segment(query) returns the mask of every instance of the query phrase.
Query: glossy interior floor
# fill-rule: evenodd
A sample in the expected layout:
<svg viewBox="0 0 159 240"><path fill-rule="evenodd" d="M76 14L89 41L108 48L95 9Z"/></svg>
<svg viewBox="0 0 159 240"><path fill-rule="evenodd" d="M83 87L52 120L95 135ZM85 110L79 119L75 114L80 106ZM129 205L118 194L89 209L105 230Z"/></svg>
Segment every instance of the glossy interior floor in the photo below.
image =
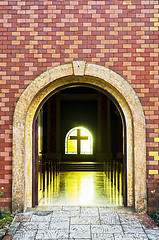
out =
<svg viewBox="0 0 159 240"><path fill-rule="evenodd" d="M50 171L49 173L45 172L45 179L44 188L43 192L39 193L39 206L48 205L68 205L93 206L114 205L121 206L123 205L122 186L122 169L117 168L113 170L108 169L104 169L107 171L70 171L72 172L66 171L57 171L54 174Z"/></svg>

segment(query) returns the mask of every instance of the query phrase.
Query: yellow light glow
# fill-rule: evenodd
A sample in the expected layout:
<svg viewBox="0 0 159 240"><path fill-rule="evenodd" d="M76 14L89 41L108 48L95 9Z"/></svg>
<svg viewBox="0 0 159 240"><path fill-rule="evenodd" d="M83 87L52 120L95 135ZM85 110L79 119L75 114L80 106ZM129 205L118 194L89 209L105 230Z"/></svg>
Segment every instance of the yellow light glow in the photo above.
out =
<svg viewBox="0 0 159 240"><path fill-rule="evenodd" d="M81 142L81 154L90 154L90 140L84 140L82 141Z"/></svg>
<svg viewBox="0 0 159 240"><path fill-rule="evenodd" d="M77 141L76 140L72 140L68 139L67 144L68 148L67 146L68 152L74 154L72 153L77 154Z"/></svg>
<svg viewBox="0 0 159 240"><path fill-rule="evenodd" d="M88 173L85 177L81 178L80 188L79 203L83 205L92 204L94 200L94 182L93 175L89 175Z"/></svg>
<svg viewBox="0 0 159 240"><path fill-rule="evenodd" d="M116 170L114 169L115 173L113 182L111 181L111 177L110 172L106 173L102 172L60 172L59 174L55 175L51 182L49 182L46 188L43 193L43 199L40 200L40 205L52 204L55 205L88 205L92 206L97 205L118 205L123 206L122 185L122 180L121 176L118 178L120 189L117 188L115 184L116 178ZM47 182L47 175L45 179ZM119 176L121 173L119 170Z"/></svg>

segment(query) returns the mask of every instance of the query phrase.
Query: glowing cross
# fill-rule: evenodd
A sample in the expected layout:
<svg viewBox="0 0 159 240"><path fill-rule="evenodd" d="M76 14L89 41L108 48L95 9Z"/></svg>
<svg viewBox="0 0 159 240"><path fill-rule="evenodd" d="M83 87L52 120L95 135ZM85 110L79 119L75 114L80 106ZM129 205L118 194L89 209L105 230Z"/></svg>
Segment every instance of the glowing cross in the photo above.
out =
<svg viewBox="0 0 159 240"><path fill-rule="evenodd" d="M70 139L73 140L77 140L77 154L80 154L81 152L81 140L88 140L88 136L81 136L81 129L77 129L77 136L70 136Z"/></svg>

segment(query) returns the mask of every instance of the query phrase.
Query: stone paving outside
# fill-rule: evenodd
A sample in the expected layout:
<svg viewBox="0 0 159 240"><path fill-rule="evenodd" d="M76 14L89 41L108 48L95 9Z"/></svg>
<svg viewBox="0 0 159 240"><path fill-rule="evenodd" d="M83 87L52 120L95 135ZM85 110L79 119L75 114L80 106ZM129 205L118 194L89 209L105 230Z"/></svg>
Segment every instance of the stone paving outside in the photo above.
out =
<svg viewBox="0 0 159 240"><path fill-rule="evenodd" d="M151 240L159 240L159 228L151 226L149 228L142 224L142 219L129 208L111 207L104 207L100 206L96 207L74 206L52 206L54 207L41 208L37 208L36 211L32 209L28 212L22 213L16 215L14 220L10 227L9 235L13 236L12 240L49 240L61 239L74 240L79 239L89 240L87 239L96 240L104 239L107 240L118 240L122 239L127 240L131 240L135 239L144 240L148 239Z"/></svg>

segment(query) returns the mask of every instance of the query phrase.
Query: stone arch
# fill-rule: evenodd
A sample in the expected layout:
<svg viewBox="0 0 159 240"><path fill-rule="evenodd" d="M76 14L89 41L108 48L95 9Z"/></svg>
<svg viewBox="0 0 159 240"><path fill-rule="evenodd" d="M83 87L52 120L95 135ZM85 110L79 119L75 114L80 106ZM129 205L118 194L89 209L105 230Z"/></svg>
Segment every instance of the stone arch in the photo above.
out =
<svg viewBox="0 0 159 240"><path fill-rule="evenodd" d="M119 104L123 112L126 121L127 143L127 184L128 206L133 206L137 212L145 212L147 203L146 198L146 148L145 125L145 119L141 104L134 90L126 80L116 73L104 67L98 65L87 63L83 61L76 61L71 63L53 68L45 72L35 79L25 90L17 103L14 114L13 127L13 167L12 190L12 208L13 212L17 212L25 210L28 207L32 207L32 125L35 114L41 102L45 100L53 91L58 91L58 89L72 84L87 84L106 91L112 95Z"/></svg>

